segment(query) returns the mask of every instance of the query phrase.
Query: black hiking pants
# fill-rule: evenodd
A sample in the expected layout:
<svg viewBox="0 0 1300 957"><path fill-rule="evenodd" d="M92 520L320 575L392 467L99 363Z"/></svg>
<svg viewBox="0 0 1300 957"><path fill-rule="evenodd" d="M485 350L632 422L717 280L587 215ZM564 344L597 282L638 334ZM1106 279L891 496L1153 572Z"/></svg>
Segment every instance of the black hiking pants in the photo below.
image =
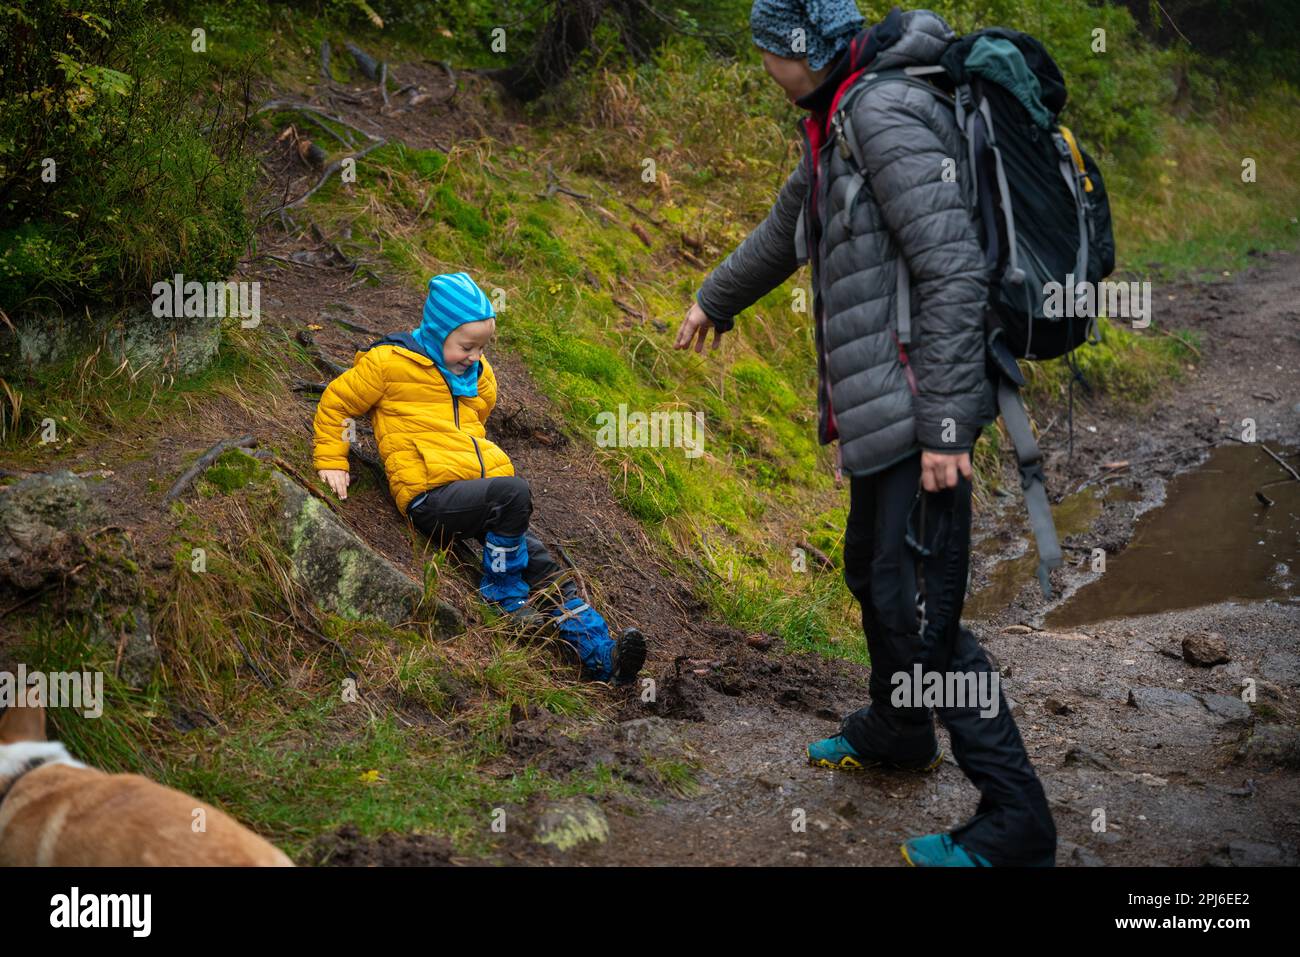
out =
<svg viewBox="0 0 1300 957"><path fill-rule="evenodd" d="M416 496L408 505L407 514L419 531L445 547L458 538L474 538L482 544L488 531L507 536L523 535L527 544L528 562L522 576L533 593L554 580L564 572L542 542L528 530L533 507L530 488L526 480L515 476L453 481ZM566 599L577 596L576 586L571 578L565 578L560 590Z"/></svg>
<svg viewBox="0 0 1300 957"><path fill-rule="evenodd" d="M1055 859L1056 833L1047 800L998 685L995 714L966 698L962 707L951 694L932 712L915 694L910 700L895 696L900 672L915 676L914 666L969 682L969 674L991 690L994 671L973 634L959 625L970 560L971 484L960 476L957 488L920 495L920 454L879 472L851 478L851 501L844 548L845 582L860 603L871 662L871 704L846 717L841 732L852 747L866 759L906 767L925 767L937 751L933 712L949 731L955 761L981 794L975 816L951 834L956 842L995 865L1052 865ZM923 584L925 632L921 633L922 611L918 597L918 576Z"/></svg>

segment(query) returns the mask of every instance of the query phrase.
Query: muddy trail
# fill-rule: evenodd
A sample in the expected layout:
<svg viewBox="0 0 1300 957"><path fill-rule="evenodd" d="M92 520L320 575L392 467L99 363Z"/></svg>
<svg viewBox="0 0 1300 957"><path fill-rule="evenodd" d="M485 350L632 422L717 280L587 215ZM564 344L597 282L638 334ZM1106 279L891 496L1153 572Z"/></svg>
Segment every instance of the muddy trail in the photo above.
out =
<svg viewBox="0 0 1300 957"><path fill-rule="evenodd" d="M1060 518L1073 565L1057 574L1058 602L1046 604L1020 558L1028 547L1019 496L1002 499L978 514L969 624L996 659L1020 728L1056 815L1061 865L1296 863L1300 836L1300 772L1293 738L1300 690L1300 608L1293 599L1294 558L1270 562L1264 594L1233 588L1237 540L1200 558L1223 570L1221 594L1155 568L1170 597L1158 613L1132 617L1122 597L1090 596L1090 550L1103 547L1114 569L1146 519L1158 514L1182 473L1194 472L1212 450L1256 455L1242 479L1205 493L1216 501L1288 476L1259 449L1231 442L1245 417L1258 422L1258 438L1280 453L1300 447L1300 255L1261 256L1252 270L1221 281L1172 287L1155 318L1158 327L1202 332L1201 363L1153 407L1135 411L1104 399L1076 405L1073 457L1060 422L1044 434L1050 490L1070 514ZM610 692L606 720L580 723L541 712L518 714L503 775L530 764L555 773L612 766L628 785L602 801L609 837L562 853L532 842L534 807L508 809L518 825L497 836L487 862L509 864L898 864L902 839L957 826L973 812L978 795L949 757L931 776L817 770L804 761L806 743L835 732L841 716L866 703L868 670L848 662L786 652L780 644L721 624L618 500L590 448L569 436L518 358L498 348L491 354L502 398L487 427L534 489L534 532L572 557L614 628L635 623L650 637L654 701L643 701L639 688ZM387 331L411 328L421 292L392 280L370 287L330 259L332 238L314 233L300 210L291 231L270 224L237 279L264 280L263 327L291 338L307 331L324 356L349 366L355 349ZM161 506L162 489L214 441L252 431L266 447L303 450L287 457L302 475L312 475L309 440L316 398L285 385L284 394L263 408L222 400L205 405L202 427L116 437L120 445L149 451L104 482L106 502L146 554L158 554L176 522ZM470 119L479 132L509 143L512 121L477 111L471 90L452 115L381 117L371 108L322 96L318 102L368 130L414 146L447 148ZM338 516L377 550L419 578L418 542L375 479L358 468L356 485ZM346 826L318 841L318 860L336 864L441 864L458 860L437 836L392 834L371 840ZM1267 488L1282 529L1267 547L1295 554L1295 483ZM1188 545L1218 542L1223 517L1199 507L1174 514ZM1202 668L1183 660L1182 639L1198 634L1226 644L1229 662ZM266 143L278 190L293 197L315 179L276 158ZM689 763L694 779L670 784L645 770L657 761ZM458 96L438 69L414 76L437 95ZM1244 678L1254 679L1259 700L1249 708L1239 698ZM112 449L90 448L68 468L86 467ZM1070 611L1066 626L1051 623L1057 607ZM1106 814L1105 832L1092 830L1098 807Z"/></svg>

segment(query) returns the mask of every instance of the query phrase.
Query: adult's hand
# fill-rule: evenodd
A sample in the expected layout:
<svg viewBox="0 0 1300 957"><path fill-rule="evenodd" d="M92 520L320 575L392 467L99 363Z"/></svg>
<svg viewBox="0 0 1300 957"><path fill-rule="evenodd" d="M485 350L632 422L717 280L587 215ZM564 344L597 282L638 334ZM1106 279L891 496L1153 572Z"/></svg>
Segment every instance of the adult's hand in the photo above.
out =
<svg viewBox="0 0 1300 957"><path fill-rule="evenodd" d="M696 353L702 353L710 328L714 332L711 349L717 350L723 332L712 323L697 302L693 302L680 327L674 345L675 350L690 348L693 342Z"/></svg>
<svg viewBox="0 0 1300 957"><path fill-rule="evenodd" d="M944 453L923 451L921 458L921 485L926 492L935 492L954 487L958 484L958 473L969 480L972 476L971 462L969 453Z"/></svg>

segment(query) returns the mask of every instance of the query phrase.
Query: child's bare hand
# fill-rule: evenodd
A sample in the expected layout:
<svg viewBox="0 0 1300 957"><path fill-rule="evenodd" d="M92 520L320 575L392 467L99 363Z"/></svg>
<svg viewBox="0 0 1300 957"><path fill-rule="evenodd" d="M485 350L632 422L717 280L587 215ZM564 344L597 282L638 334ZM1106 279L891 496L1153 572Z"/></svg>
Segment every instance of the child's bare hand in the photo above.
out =
<svg viewBox="0 0 1300 957"><path fill-rule="evenodd" d="M347 498L347 488L350 483L350 473L346 470L319 470L318 474L342 500Z"/></svg>

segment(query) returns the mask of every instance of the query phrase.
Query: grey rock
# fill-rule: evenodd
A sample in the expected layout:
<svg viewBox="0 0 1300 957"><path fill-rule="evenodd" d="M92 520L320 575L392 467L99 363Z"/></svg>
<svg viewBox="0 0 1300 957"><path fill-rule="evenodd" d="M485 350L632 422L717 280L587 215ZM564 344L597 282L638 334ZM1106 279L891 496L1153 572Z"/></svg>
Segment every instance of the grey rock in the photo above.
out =
<svg viewBox="0 0 1300 957"><path fill-rule="evenodd" d="M1088 867L1104 867L1105 863L1096 853L1081 845L1076 845L1073 849L1072 856L1073 862L1081 866Z"/></svg>
<svg viewBox="0 0 1300 957"><path fill-rule="evenodd" d="M1230 867L1277 866L1292 863L1295 855L1279 845L1243 840L1236 840L1220 847L1210 855L1206 862L1207 866Z"/></svg>
<svg viewBox="0 0 1300 957"><path fill-rule="evenodd" d="M1142 711L1200 712L1203 708L1194 695L1185 692L1153 687L1136 687L1129 690L1127 702L1129 706L1135 707Z"/></svg>
<svg viewBox="0 0 1300 957"><path fill-rule="evenodd" d="M1270 724L1261 724L1256 726L1238 750L1238 758L1244 760L1256 760L1294 769L1300 769L1300 728Z"/></svg>
<svg viewBox="0 0 1300 957"><path fill-rule="evenodd" d="M1112 770L1112 765L1104 756L1085 748L1076 746L1067 751L1062 762L1066 766L1075 766L1092 767L1104 770Z"/></svg>
<svg viewBox="0 0 1300 957"><path fill-rule="evenodd" d="M585 843L604 843L609 838L609 825L603 810L591 799L584 796L548 802L540 812L534 834L534 840L564 853Z"/></svg>
<svg viewBox="0 0 1300 957"><path fill-rule="evenodd" d="M1252 719L1252 713L1248 705L1240 699L1232 696L1215 694L1203 694L1198 697L1209 712L1216 717L1229 724L1240 723L1249 723Z"/></svg>
<svg viewBox="0 0 1300 957"><path fill-rule="evenodd" d="M65 584L58 590L59 611L68 625L110 656L117 673L128 685L139 687L147 684L160 662L130 534L112 527L107 512L86 483L67 470L48 475L34 475L17 482L0 495L0 584L21 594L61 581Z"/></svg>
<svg viewBox="0 0 1300 957"><path fill-rule="evenodd" d="M295 481L279 471L270 472L281 497L279 512L279 534L290 556L294 576L320 606L350 620L377 619L394 626L414 619L423 593L422 587L343 525L326 506ZM440 601L433 610L434 625L441 637L450 637L464 630L463 622L454 608Z"/></svg>
<svg viewBox="0 0 1300 957"><path fill-rule="evenodd" d="M658 716L625 721L621 724L620 731L624 739L629 745L647 751L657 751L676 744L677 738L672 730L669 722Z"/></svg>
<svg viewBox="0 0 1300 957"><path fill-rule="evenodd" d="M8 585L20 591L31 591L66 575L87 555L87 546L80 533L92 527L108 523L102 505L93 499L86 483L68 471L49 475L33 475L10 486L0 497L0 585Z"/></svg>
<svg viewBox="0 0 1300 957"><path fill-rule="evenodd" d="M103 339L106 354L116 361L125 361L135 371L149 375L166 373L185 376L196 374L209 366L216 357L220 346L222 319L202 317L158 318L147 308L72 317L56 316L27 316L18 321L12 331L6 330L0 340L0 370L10 373L56 362L85 350L85 343Z"/></svg>

